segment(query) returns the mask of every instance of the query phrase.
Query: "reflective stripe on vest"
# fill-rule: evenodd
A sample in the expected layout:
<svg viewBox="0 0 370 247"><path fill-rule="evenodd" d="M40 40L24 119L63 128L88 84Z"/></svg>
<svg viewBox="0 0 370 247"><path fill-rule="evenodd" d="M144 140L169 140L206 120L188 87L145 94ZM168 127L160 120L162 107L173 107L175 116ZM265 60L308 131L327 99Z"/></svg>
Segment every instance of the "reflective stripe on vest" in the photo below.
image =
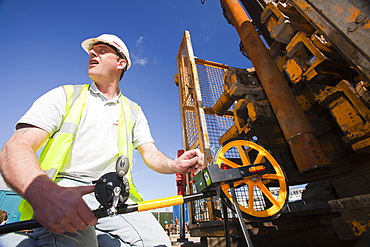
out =
<svg viewBox="0 0 370 247"><path fill-rule="evenodd" d="M123 107L123 111L119 111L118 122L121 129L118 133L118 142L119 156L124 155L129 158L130 166L129 172L126 174L126 178L127 178L130 184L130 191L129 198L135 202L138 202L143 200L137 189L134 185L132 179L132 169L133 151L132 134L132 130L133 124L132 117L135 113L136 118L137 116L138 108L137 104L129 100L125 97L121 95L120 102ZM131 112L131 118L126 117L129 114L122 114L125 112ZM130 129L125 130L126 126L129 126Z"/></svg>
<svg viewBox="0 0 370 247"><path fill-rule="evenodd" d="M66 116L60 129L51 137L49 139L40 155L41 170L42 168L53 181L62 167L66 156L71 147L75 135L89 94L90 84L85 85L67 85L63 86L67 97L66 110ZM129 158L130 164L130 169L127 175L126 175L130 184L130 199L136 202L142 201L141 197L133 183L131 171L132 171L133 148L132 139L132 133L133 125L136 121L139 106L122 95L120 95L120 102L122 106L119 110L118 126L121 126L118 132L118 141L119 155L125 155ZM32 219L33 215L33 211L31 205L25 200L23 198L18 208L21 214L20 221Z"/></svg>

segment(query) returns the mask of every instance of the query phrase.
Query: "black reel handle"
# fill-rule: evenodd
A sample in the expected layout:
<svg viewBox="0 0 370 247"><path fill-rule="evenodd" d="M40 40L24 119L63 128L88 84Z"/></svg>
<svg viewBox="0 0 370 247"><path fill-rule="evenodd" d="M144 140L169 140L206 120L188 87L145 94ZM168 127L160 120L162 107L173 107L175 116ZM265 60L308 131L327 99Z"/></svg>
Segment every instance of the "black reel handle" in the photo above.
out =
<svg viewBox="0 0 370 247"><path fill-rule="evenodd" d="M130 168L129 160L126 156L122 155L118 159L116 163L116 172L112 172L105 174L97 180L92 182L96 184L94 190L95 196L99 203L106 209L116 210L118 206L122 205L126 202L129 197L129 182L125 176Z"/></svg>
<svg viewBox="0 0 370 247"><path fill-rule="evenodd" d="M94 193L97 200L103 207L107 209L113 206L113 202L115 194L115 192L119 187L119 195L118 193L119 199L118 204L115 206L120 206L126 202L129 196L129 185L128 181L126 177L119 177L115 172L111 172L106 174L99 178L99 180L92 182L96 184L95 186Z"/></svg>
<svg viewBox="0 0 370 247"><path fill-rule="evenodd" d="M130 166L129 161L127 156L121 155L116 162L116 172L119 177L123 177L128 173Z"/></svg>

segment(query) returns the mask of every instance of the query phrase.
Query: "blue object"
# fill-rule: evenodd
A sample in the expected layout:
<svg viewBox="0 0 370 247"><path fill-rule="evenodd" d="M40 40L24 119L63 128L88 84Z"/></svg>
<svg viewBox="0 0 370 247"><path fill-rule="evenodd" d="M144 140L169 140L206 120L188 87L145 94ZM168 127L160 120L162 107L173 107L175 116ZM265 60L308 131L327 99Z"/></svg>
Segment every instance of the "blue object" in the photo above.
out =
<svg viewBox="0 0 370 247"><path fill-rule="evenodd" d="M179 222L180 220L180 209L181 205L175 205L177 206L173 206L173 222L175 222L177 218ZM188 208L188 204L186 204L188 203L184 204L184 209L185 223L188 222L189 222L189 215Z"/></svg>
<svg viewBox="0 0 370 247"><path fill-rule="evenodd" d="M7 223L18 222L20 217L20 212L18 211L18 207L21 200L21 197L14 192L9 190L0 190L0 209L5 211L8 215L8 218Z"/></svg>

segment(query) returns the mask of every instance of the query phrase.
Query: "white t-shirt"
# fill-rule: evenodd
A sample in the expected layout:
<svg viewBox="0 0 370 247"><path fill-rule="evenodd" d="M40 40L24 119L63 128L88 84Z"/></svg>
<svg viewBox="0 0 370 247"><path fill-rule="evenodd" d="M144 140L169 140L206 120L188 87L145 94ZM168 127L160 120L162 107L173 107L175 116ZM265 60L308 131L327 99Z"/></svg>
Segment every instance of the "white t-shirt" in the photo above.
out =
<svg viewBox="0 0 370 247"><path fill-rule="evenodd" d="M119 107L122 107L119 99L120 95L113 99L109 100L96 87L94 82L90 88L90 92L74 142L63 167L59 173L58 177L63 177L70 178L85 182L90 182L97 179L106 173L115 171L115 164L119 156L118 151L118 119ZM43 129L51 135L55 133L60 127L64 118L67 98L63 87L58 87L48 92L35 101L31 108L27 112L17 123L25 123L33 125ZM132 139L133 147L136 148L145 143L154 142L145 116L140 107L132 133Z"/></svg>

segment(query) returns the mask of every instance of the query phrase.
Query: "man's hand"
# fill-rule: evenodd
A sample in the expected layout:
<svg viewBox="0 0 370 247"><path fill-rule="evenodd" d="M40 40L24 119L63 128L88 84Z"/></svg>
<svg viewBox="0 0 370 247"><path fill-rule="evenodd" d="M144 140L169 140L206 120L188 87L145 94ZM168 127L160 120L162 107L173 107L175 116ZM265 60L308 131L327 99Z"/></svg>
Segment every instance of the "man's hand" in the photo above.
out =
<svg viewBox="0 0 370 247"><path fill-rule="evenodd" d="M198 149L190 150L183 153L180 157L175 160L171 159L167 157L161 152L157 149L154 143L145 143L137 148L142 156L146 164L152 169L158 172L166 174L181 173L188 173L192 171L196 173L200 171L203 165L204 161L204 154Z"/></svg>
<svg viewBox="0 0 370 247"><path fill-rule="evenodd" d="M57 185L49 187L45 194L40 191L37 194L33 193L35 198L28 199L34 210L35 219L46 228L55 233L74 232L78 230L85 230L89 225L93 226L97 223L97 219L83 200L82 196L94 191L94 185L90 186L68 187L61 187ZM30 198L29 194L26 198Z"/></svg>
<svg viewBox="0 0 370 247"><path fill-rule="evenodd" d="M177 158L173 164L173 166L178 172L179 173L188 173L193 171L195 175L196 174L201 170L204 163L204 154L199 151L201 150L197 149L193 149L195 150L190 150L185 152L178 158Z"/></svg>

